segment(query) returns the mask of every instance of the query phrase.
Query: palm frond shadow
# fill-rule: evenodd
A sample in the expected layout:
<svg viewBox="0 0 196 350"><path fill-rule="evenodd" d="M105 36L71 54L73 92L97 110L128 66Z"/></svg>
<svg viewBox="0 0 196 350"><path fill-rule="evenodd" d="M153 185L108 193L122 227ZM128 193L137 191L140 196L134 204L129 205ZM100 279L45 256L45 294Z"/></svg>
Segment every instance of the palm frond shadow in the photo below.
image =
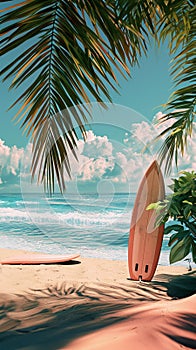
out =
<svg viewBox="0 0 196 350"><path fill-rule="evenodd" d="M64 346L74 339L78 337L120 321L127 317L118 317L115 313L121 310L137 305L142 302L152 301L160 299L157 292L151 293L137 283L131 282L131 287L127 284L119 286L110 286L106 284L89 286L84 284L75 285L66 283L43 290L33 290L27 295L17 295L14 300L8 300L6 295L1 295L0 318L0 342L2 345L2 349L17 350L23 347L29 348L33 345L33 350L39 350L43 349L43 343L49 350L53 350Z"/></svg>
<svg viewBox="0 0 196 350"><path fill-rule="evenodd" d="M181 313L173 319L172 325L181 332L181 330L186 330L186 334L181 335L176 332L176 334L168 334L168 332L163 332L166 336L176 343L180 344L180 347L184 347L190 349L195 349L195 332L196 316L194 310L192 313L187 315Z"/></svg>
<svg viewBox="0 0 196 350"><path fill-rule="evenodd" d="M183 298L188 297L196 293L196 275L195 271L194 271L181 275L176 275L161 274L157 275L155 280L152 283L154 288L159 290L164 289L162 290L167 290L167 295L172 298L175 299L179 299Z"/></svg>
<svg viewBox="0 0 196 350"><path fill-rule="evenodd" d="M142 303L157 301L165 299L169 299L170 289L174 289L173 285L177 285L177 276L172 282L172 277L167 275L162 275L161 281L154 281L150 283L142 283L131 281L124 284L112 286L105 284L96 284L92 285L77 283L79 284L69 283L61 284L42 290L31 290L27 295L15 295L12 300L5 295L1 294L0 315L0 345L2 349L17 350L24 348L28 349L39 350L46 348L49 350L55 350L67 345L72 341L82 336L115 323L127 319L128 315L119 315L118 311L126 310L128 308L136 306ZM187 276L192 281L193 275Z"/></svg>

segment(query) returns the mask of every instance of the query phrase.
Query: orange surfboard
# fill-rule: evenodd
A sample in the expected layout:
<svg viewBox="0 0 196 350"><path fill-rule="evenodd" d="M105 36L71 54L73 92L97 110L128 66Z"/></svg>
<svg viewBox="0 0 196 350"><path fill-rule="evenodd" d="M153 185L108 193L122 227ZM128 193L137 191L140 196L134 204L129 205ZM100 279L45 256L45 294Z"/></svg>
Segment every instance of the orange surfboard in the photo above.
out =
<svg viewBox="0 0 196 350"><path fill-rule="evenodd" d="M57 255L47 254L49 255L43 254L34 254L28 253L30 254L25 254L10 258L5 259L1 261L0 260L0 264L13 264L11 265L20 264L28 265L39 264L44 264L61 263L69 261L74 259L80 256L79 254L71 255Z"/></svg>
<svg viewBox="0 0 196 350"><path fill-rule="evenodd" d="M163 177L159 166L157 162L153 160L153 162L146 172L140 184L137 194L133 210L131 222L128 249L128 261L129 271L131 279L136 280L150 281L154 275L157 266L162 244L164 228L164 224L157 228L155 228L156 215L155 210L146 210L147 206L152 203L164 199L165 193Z"/></svg>

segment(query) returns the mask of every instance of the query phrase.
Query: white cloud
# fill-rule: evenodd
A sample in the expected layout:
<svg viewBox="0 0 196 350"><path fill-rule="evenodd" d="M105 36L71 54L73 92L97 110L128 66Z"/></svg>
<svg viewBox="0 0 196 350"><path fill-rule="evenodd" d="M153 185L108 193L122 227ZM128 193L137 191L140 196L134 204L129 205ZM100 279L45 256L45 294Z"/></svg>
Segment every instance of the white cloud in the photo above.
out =
<svg viewBox="0 0 196 350"><path fill-rule="evenodd" d="M4 141L0 139L0 166L3 167L6 165L8 157L9 157L10 153L10 148L7 146L6 146Z"/></svg>
<svg viewBox="0 0 196 350"><path fill-rule="evenodd" d="M196 124L194 121L193 126L192 136L187 138L187 148L185 148L185 151L183 156L181 156L181 152L179 150L178 157L178 167L179 171L181 170L185 170L189 171L195 169L196 169ZM170 119L166 121L163 123L156 125L156 122L159 121L163 114L161 112L157 113L154 119L155 123L155 130L156 128L158 134L162 132L165 128L167 128L173 124L174 123L174 119Z"/></svg>
<svg viewBox="0 0 196 350"><path fill-rule="evenodd" d="M192 136L188 141L187 149L183 157L181 156L179 156L179 166L180 170L184 170L189 171L194 169L195 171L196 167L196 123L194 123L194 129L192 135Z"/></svg>
<svg viewBox="0 0 196 350"><path fill-rule="evenodd" d="M24 149L22 148L17 148L16 146L10 147L6 145L4 141L0 139L0 168L1 184L7 181L7 177L9 176L11 181L12 176L14 177L19 175L20 171L20 167L22 159L24 153Z"/></svg>
<svg viewBox="0 0 196 350"><path fill-rule="evenodd" d="M87 158L86 156L86 160L84 163L84 157L82 166L79 167L78 171L79 179L83 181L90 180L94 180L98 178L100 178L104 176L107 170L112 170L114 164L113 160L107 160L106 158L102 157L98 157L97 159L93 158Z"/></svg>
<svg viewBox="0 0 196 350"><path fill-rule="evenodd" d="M103 136L97 135L91 130L87 132L87 141L79 140L77 152L78 162L70 152L70 162L73 178L71 182L67 174L65 179L68 185L76 181L81 183L98 182L104 179L109 180L117 186L128 184L131 186L131 191L136 191L138 185L145 171L152 161L158 146L150 145L146 152L142 153L143 148L154 138L154 136L164 129L166 125L160 125L154 126L144 121L132 124L132 129L125 133L124 141L116 143L109 140L108 136L104 135ZM4 141L0 139L0 188L10 185L16 185L20 186L20 180L27 189L31 182L30 170L32 147L31 143L24 149L16 146L10 147L6 145ZM179 157L179 170L183 169L190 170L196 168L196 133L194 130L192 138L188 140L188 150L184 157ZM156 115L156 120L162 116L161 112Z"/></svg>
<svg viewBox="0 0 196 350"><path fill-rule="evenodd" d="M108 179L114 183L119 184L131 184L133 190L135 190L144 172L152 160L154 154L142 154L141 151L144 146L142 141L142 147L138 144L141 131L146 129L146 133L150 133L152 136L152 131L147 123L141 124L134 124L134 134L132 129L131 136L125 135L128 141L114 144L109 140L107 136L97 136L91 130L87 134L87 141L85 142L79 139L79 150L77 155L80 162L76 162L71 155L71 167L73 176L75 180L80 182L91 181L99 181L102 179Z"/></svg>
<svg viewBox="0 0 196 350"><path fill-rule="evenodd" d="M95 158L96 158L99 156L104 156L108 157L112 155L113 147L112 143L109 141L107 136L96 136L92 130L91 130L87 132L87 138L85 142L83 140L83 145L82 154L88 157Z"/></svg>
<svg viewBox="0 0 196 350"><path fill-rule="evenodd" d="M140 123L134 123L132 126L132 138L136 138L138 140L136 141L140 141L145 144L146 144L154 138L155 134L155 130L152 126L152 124L145 122L147 121L143 121Z"/></svg>
<svg viewBox="0 0 196 350"><path fill-rule="evenodd" d="M91 181L104 176L107 171L111 171L114 166L113 151L113 144L109 141L107 136L96 136L92 130L87 132L87 137L85 143L82 139L77 142L78 148L76 152L77 154L78 162L71 153L69 154L70 162L72 173L72 178L77 178L81 181Z"/></svg>
<svg viewBox="0 0 196 350"><path fill-rule="evenodd" d="M126 168L127 166L127 159L125 155L126 154L124 154L121 152L117 152L116 155L116 160L119 165L123 168Z"/></svg>

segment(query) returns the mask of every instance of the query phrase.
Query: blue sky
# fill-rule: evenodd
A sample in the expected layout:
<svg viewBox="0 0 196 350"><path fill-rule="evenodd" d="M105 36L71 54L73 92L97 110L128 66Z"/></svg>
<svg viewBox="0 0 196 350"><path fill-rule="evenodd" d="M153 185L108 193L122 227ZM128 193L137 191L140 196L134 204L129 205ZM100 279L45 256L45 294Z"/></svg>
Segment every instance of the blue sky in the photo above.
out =
<svg viewBox="0 0 196 350"><path fill-rule="evenodd" d="M118 80L120 85L118 94L111 89L110 92L114 103L129 107L140 113L150 120L152 120L153 116L161 109L161 104L166 102L172 90L172 83L169 74L169 64L170 58L168 54L167 44L159 49L152 44L147 57L142 57L140 61L140 67L136 67L131 70L132 79L128 77L126 80L118 74ZM17 107L9 111L7 110L19 95L19 92L15 90L8 91L10 83L6 82L0 84L0 94L1 106L0 123L1 127L0 132L0 137L10 146L16 145L20 147L25 146L27 142L25 135L22 135L22 131L19 124L17 126L13 119L14 116L17 111ZM8 57L3 57L1 60L1 67L3 67L7 62ZM13 58L9 53L9 60Z"/></svg>
<svg viewBox="0 0 196 350"><path fill-rule="evenodd" d="M105 181L107 189L109 180L112 187L113 185L115 191L127 191L130 184L133 190L141 178L143 170L147 167L154 156L154 151L151 149L145 156L141 154L141 150L148 140L152 139L152 135L156 134L156 130L151 129L151 123L154 117L159 111L163 111L161 105L165 103L172 92L172 82L169 73L169 63L171 58L168 53L168 49L166 44L158 48L152 43L147 56L140 59L140 66L131 70L131 74L132 78L125 79L118 74L117 76L120 85L118 94L110 89L110 93L113 99L113 103L117 105L115 112L111 105L108 112L100 117L100 113L96 110L94 114L94 118L90 126L88 127L89 131L87 144L85 146L82 140L79 141L79 157L81 160L81 165L72 160L73 172L77 182L84 190L88 188L93 190L101 181L103 187ZM0 89L1 110L0 117L0 190L2 192L19 190L21 186L21 181L28 189L28 184L24 183L28 177L29 185L31 180L27 175L30 164L31 145L28 145L29 140L23 135L19 125L15 125L12 119L18 108L7 111L9 107L18 96L18 91L8 91L9 86L8 82L0 82ZM188 158L184 160L187 169L193 167L196 161L193 153L192 158ZM7 57L1 58L1 68L12 59L14 52ZM67 180L72 191L75 182ZM194 143L191 146L195 153L196 149ZM125 169L129 169L126 173L125 174ZM0 8L4 5L0 4Z"/></svg>

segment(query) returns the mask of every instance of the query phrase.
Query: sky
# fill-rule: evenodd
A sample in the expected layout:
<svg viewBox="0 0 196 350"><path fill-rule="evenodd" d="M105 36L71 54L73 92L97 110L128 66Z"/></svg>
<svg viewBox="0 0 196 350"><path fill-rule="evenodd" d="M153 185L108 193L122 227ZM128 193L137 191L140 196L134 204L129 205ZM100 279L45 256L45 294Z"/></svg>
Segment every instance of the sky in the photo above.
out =
<svg viewBox="0 0 196 350"><path fill-rule="evenodd" d="M118 88L119 94L114 91L110 88L110 93L112 97L113 103L128 107L135 110L143 115L147 119L152 120L156 112L163 109L161 105L165 103L172 91L172 82L169 73L169 65L170 59L166 43L160 50L152 44L147 57L142 57L140 61L140 67L136 67L131 70L131 78L128 76L126 81L120 74L117 74L118 81L121 86ZM19 95L20 90L9 90L8 92L10 80L7 82L0 82L0 101L1 105L0 124L0 137L4 138L5 142L11 146L16 145L21 146L25 146L28 140L20 128L20 124L16 124L13 118L18 109L16 107L8 111L9 108ZM11 60L14 56L10 54L2 58L0 62L1 68L7 63L7 59Z"/></svg>
<svg viewBox="0 0 196 350"><path fill-rule="evenodd" d="M117 75L120 86L118 94L111 89L110 90L114 106L109 104L107 112L101 112L96 103L93 108L93 119L88 128L88 135L86 144L82 139L78 141L78 150L79 164L70 155L73 179L70 181L67 177L67 190L71 192L80 189L84 191L117 191L121 192L134 191L143 173L155 156L156 149L149 148L146 153L142 153L143 148L160 130L152 125L153 118L158 119L163 111L162 105L167 101L173 90L173 84L169 73L170 59L166 43L158 48L152 43L148 53L148 57L141 57L139 66L131 70L131 77L126 80L121 76ZM18 91L8 91L9 86L7 82L0 82L0 103L1 107L0 120L0 192L10 192L25 191L31 187L31 191L38 191L36 185L31 185L30 177L31 147L30 141L22 132L19 125L14 124L13 118L18 108L7 111L18 95ZM182 168L191 169L196 165L196 143L193 136L189 153L181 162ZM11 59L12 55L1 58L1 68Z"/></svg>

